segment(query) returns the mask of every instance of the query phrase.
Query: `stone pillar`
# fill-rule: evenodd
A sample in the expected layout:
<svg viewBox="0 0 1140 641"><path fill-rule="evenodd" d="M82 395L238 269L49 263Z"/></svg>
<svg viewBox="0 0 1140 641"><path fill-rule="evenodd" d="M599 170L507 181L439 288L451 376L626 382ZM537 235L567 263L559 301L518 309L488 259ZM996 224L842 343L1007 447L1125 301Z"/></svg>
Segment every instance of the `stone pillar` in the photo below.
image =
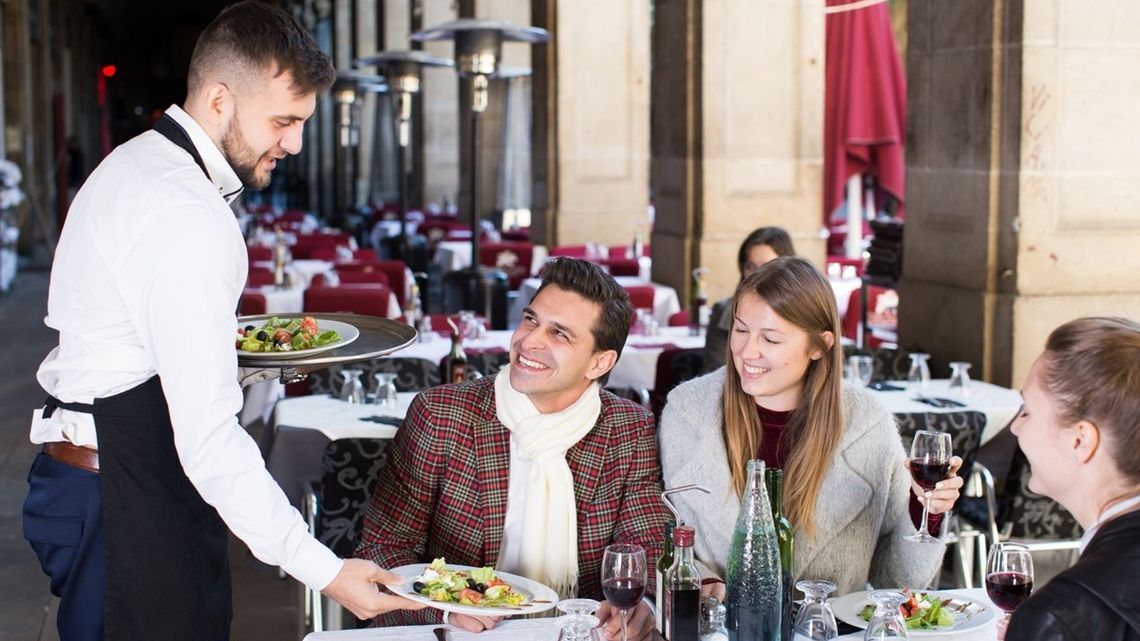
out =
<svg viewBox="0 0 1140 641"><path fill-rule="evenodd" d="M904 346L922 346L944 368L949 360L974 362L976 378L1019 387L1052 328L1083 315L1110 314L1140 318L1140 251L1140 219L1133 204L1140 199L1140 115L1132 108L1140 99L1140 85L1125 81L1140 70L1136 56L1120 55L1140 45L1140 7L1127 2L1079 3L1066 0L1002 0L974 3L910 0L907 74L909 79L908 186L904 268L900 291L900 340Z"/></svg>
<svg viewBox="0 0 1140 641"><path fill-rule="evenodd" d="M453 69L426 69L422 76L422 97L424 130L422 151L423 161L423 205L432 202L441 203L445 195L456 200L460 189L459 158L457 151L459 143L459 106L458 79ZM451 0L425 0L422 4L422 15L420 28L428 28L459 18ZM423 50L435 56L453 59L453 42L444 40L423 43Z"/></svg>
<svg viewBox="0 0 1140 641"><path fill-rule="evenodd" d="M788 229L800 253L822 265L825 249L821 236L824 26L822 0L791 1L787 0L659 0L655 6L655 42L654 123L653 181L656 198L656 223L653 236L654 279L688 292L690 269L698 264L710 268L710 297L715 300L730 295L739 278L735 257L741 240L756 227L774 225Z"/></svg>

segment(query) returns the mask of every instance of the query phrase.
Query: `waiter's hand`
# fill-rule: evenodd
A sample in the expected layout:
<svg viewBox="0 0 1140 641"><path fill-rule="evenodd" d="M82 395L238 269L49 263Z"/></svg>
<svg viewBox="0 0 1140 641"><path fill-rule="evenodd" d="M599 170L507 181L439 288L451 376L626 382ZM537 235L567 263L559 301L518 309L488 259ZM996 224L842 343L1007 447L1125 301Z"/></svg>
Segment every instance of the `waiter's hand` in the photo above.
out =
<svg viewBox="0 0 1140 641"><path fill-rule="evenodd" d="M637 606L627 613L627 624L628 640L633 641L642 641L650 639L655 631L655 618L648 604L643 600L638 602ZM608 640L621 639L621 612L607 602L603 602L596 613L601 624L604 637Z"/></svg>
<svg viewBox="0 0 1140 641"><path fill-rule="evenodd" d="M398 609L414 610L423 609L425 605L389 593L378 588L377 584L388 585L399 585L403 583L403 578L379 567L373 562L360 559L346 559L341 570L322 593L335 600L359 618L364 620Z"/></svg>
<svg viewBox="0 0 1140 641"><path fill-rule="evenodd" d="M241 387L247 387L254 384L277 379L280 375L280 369L275 369L243 368L239 367L237 378Z"/></svg>

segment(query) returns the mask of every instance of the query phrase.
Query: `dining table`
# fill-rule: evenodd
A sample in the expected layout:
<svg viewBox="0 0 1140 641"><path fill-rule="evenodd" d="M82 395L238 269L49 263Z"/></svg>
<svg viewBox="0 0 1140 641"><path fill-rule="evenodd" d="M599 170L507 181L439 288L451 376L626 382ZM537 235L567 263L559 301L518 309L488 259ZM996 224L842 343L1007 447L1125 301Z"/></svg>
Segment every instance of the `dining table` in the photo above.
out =
<svg viewBox="0 0 1140 641"><path fill-rule="evenodd" d="M1022 405L1022 398L1018 391L982 381L969 381L968 392L965 396L950 389L950 379L933 379L925 390L919 391L911 384L905 381L890 381L898 390L872 390L875 397L891 414L928 413L937 413L957 411L979 411L986 415L986 425L979 441L984 444L994 437L1015 417ZM943 398L964 405L960 407L952 405L937 407L919 399L932 399L939 404Z"/></svg>
<svg viewBox="0 0 1140 641"><path fill-rule="evenodd" d="M621 287L648 286L654 289L653 307L651 311L652 316L662 328L667 326L671 315L681 310L680 302L676 291L673 287L653 282L639 276L617 276L613 278ZM508 324L513 327L518 325L521 321L523 311L534 297L542 283L541 278L533 277L522 281L517 291L517 295L511 302L508 314Z"/></svg>

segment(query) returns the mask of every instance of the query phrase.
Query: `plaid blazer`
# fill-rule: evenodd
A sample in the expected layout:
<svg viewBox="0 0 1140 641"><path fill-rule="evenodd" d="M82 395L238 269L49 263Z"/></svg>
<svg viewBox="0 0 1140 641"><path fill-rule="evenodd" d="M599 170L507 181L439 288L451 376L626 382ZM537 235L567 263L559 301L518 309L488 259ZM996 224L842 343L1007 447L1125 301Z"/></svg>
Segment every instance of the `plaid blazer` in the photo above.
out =
<svg viewBox="0 0 1140 641"><path fill-rule="evenodd" d="M424 391L414 400L389 452L389 457L367 507L357 556L388 568L445 557L449 563L477 566L495 565L501 544L508 496L510 433L496 417L493 376L460 384L439 386ZM661 551L668 512L660 497L662 489L654 420L642 407L602 390L602 410L593 429L566 453L574 481L578 528L579 596L601 599L600 570L604 548L612 542L635 543L644 547L651 568ZM431 608L415 612L397 611L376 618L378 625L438 623L441 613ZM649 572L648 594L653 594L653 572Z"/></svg>

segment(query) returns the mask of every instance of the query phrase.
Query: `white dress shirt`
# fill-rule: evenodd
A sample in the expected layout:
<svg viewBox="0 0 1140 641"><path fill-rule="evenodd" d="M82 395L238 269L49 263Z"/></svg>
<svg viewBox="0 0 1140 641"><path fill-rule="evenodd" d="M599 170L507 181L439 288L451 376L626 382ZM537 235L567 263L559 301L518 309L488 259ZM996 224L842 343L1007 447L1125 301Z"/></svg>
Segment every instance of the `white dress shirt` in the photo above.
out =
<svg viewBox="0 0 1140 641"><path fill-rule="evenodd" d="M257 446L235 419L242 406L234 347L235 310L247 276L246 251L237 221L227 202L241 190L240 180L206 132L177 105L166 111L188 134L210 174L209 181L189 154L155 131L145 133L116 148L89 177L70 208L52 268L46 324L59 331L59 345L50 352L37 373L42 388L61 401L87 403L134 388L156 374L160 376L173 427L175 446L185 473L206 502L215 507L226 524L262 561L279 566L311 588L324 589L344 563L309 534L305 523L267 471ZM92 415L57 409L49 420L34 414L31 432L32 443L66 441L79 445L98 445Z"/></svg>

